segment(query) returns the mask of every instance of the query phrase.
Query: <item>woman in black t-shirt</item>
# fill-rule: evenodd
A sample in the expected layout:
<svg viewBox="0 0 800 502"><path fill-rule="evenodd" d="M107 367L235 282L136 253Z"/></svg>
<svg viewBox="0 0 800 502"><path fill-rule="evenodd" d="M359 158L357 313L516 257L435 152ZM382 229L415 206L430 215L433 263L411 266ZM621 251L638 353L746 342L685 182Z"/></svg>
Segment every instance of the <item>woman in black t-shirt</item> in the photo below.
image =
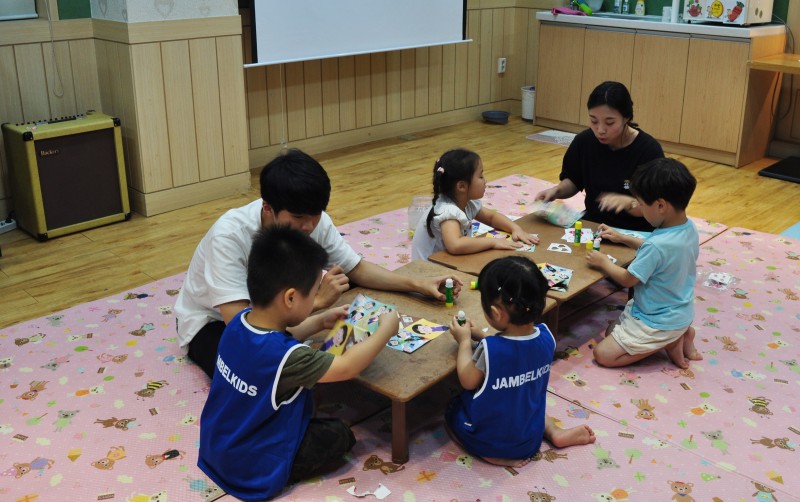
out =
<svg viewBox="0 0 800 502"><path fill-rule="evenodd" d="M559 184L537 194L536 200L549 201L569 198L584 189L586 193L585 202L586 210L585 219L623 229L649 231L653 229L643 217L636 200L630 193L628 183L636 167L653 159L665 157L659 142L642 130L633 121L633 104L627 88L622 83L607 81L596 87L590 95L587 104L591 127L576 135L564 156Z"/></svg>

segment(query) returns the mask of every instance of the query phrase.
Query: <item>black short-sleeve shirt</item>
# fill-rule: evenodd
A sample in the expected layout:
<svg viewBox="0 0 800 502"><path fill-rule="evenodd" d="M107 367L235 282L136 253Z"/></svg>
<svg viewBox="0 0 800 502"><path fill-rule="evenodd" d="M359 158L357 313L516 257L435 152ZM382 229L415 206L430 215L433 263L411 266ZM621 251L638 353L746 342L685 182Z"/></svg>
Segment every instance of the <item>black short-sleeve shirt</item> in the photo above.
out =
<svg viewBox="0 0 800 502"><path fill-rule="evenodd" d="M625 211L617 213L600 210L597 199L601 193L610 192L630 195L628 183L636 167L656 158L664 157L663 149L655 138L640 129L637 136L631 144L619 150L614 150L598 141L591 129L587 129L576 135L564 156L560 179L569 178L578 189L586 192L585 204L586 208L585 219L615 227L634 230L649 231L654 230L643 217L634 217Z"/></svg>

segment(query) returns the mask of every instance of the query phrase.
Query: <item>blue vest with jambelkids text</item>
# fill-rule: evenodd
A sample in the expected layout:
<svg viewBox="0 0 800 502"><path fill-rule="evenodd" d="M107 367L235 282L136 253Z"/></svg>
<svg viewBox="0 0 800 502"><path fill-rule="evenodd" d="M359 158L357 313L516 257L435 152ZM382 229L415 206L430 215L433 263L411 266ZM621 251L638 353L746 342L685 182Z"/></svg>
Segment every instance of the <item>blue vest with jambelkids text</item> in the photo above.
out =
<svg viewBox="0 0 800 502"><path fill-rule="evenodd" d="M544 432L546 400L546 391L549 379L549 373L555 350L555 339L545 324L538 324L533 334L526 337L505 337L498 335L485 338L486 375L482 387L476 390L463 392L450 424L453 431L469 452L482 457L519 459L532 457L540 448Z"/></svg>
<svg viewBox="0 0 800 502"><path fill-rule="evenodd" d="M279 493L287 483L298 447L305 433L312 414L312 396L309 390L301 388L287 400L281 403L275 403L277 380L290 353L303 345L287 334L277 331L258 331L248 324L244 316L247 309L234 317L225 329L218 348L217 363L208 397L201 416L199 457L198 466L215 483L227 493L246 501L264 500Z"/></svg>

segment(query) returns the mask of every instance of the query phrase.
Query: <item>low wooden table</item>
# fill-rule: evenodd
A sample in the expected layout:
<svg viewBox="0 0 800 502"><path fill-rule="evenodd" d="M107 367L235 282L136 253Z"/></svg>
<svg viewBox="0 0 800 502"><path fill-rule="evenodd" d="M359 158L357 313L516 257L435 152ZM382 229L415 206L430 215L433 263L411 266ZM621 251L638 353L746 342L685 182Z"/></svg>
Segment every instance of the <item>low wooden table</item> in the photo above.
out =
<svg viewBox="0 0 800 502"><path fill-rule="evenodd" d="M574 270L567 292L549 291L547 296L560 302L564 302L574 297L605 277L601 271L589 267L585 260L586 251L585 244L576 247L562 239L565 228L553 225L532 214L520 218L516 221L526 232L538 234L540 242L533 253L505 250L492 250L466 255L453 255L445 251L439 251L429 257L430 261L474 275L478 275L484 266L494 259L511 255L522 255L537 263L549 263ZM599 250L616 258L618 266L626 266L635 258L636 251L624 245L603 241ZM551 243L568 244L573 252L569 254L546 250ZM599 224L586 220L581 220L584 229L590 228L595 232Z"/></svg>
<svg viewBox="0 0 800 502"><path fill-rule="evenodd" d="M406 403L441 381L456 370L457 345L449 332L445 332L410 354L384 347L376 358L354 381L363 386L390 399L392 403L392 461L398 463L408 462L408 430L406 418ZM487 327L480 303L480 292L469 289L469 281L475 278L426 261L413 261L395 271L406 276L429 277L452 275L460 278L465 284L453 307L446 307L443 303L420 295L379 291L360 287L352 289L343 295L339 304L349 303L359 292L385 303L394 304L400 313L421 317L440 324L449 325L452 318L460 310L464 310L470 320L479 327ZM549 298L544 309L550 312L557 303Z"/></svg>

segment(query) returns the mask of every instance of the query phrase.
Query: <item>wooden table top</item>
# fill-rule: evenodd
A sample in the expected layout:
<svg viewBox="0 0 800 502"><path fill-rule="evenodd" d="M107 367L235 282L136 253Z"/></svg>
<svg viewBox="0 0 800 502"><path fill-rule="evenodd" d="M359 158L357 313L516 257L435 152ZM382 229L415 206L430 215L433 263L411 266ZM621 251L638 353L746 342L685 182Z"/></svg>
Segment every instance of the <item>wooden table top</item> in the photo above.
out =
<svg viewBox="0 0 800 502"><path fill-rule="evenodd" d="M355 380L370 389L397 401L407 402L437 383L455 370L457 345L448 330L412 353L406 353L384 347L376 358ZM426 277L453 275L463 280L464 285L453 307L446 307L444 303L416 294L399 293L374 290L360 287L354 288L343 295L338 304L348 303L360 292L382 302L394 304L400 313L424 318L448 326L452 317L460 310L464 310L470 320L480 327L488 327L482 313L479 290L469 290L469 283L474 277L436 264L424 261L413 261L394 271L407 276ZM545 308L546 312L556 306L556 302L548 298Z"/></svg>
<svg viewBox="0 0 800 502"><path fill-rule="evenodd" d="M430 261L477 276L485 265L494 259L515 254L524 256L539 264L548 263L574 270L567 292L548 291L548 297L564 302L570 299L605 277L603 273L588 266L585 261L586 249L584 244L575 247L562 239L565 229L549 223L533 214L529 214L515 221L527 232L539 235L540 242L533 253L501 250L492 250L466 255L453 255L445 251L438 251L429 257ZM626 266L635 258L636 251L626 246L602 240L600 251L615 257L619 266ZM572 253L563 253L546 250L551 243L569 244ZM581 220L584 229L589 228L596 232L599 224L586 220Z"/></svg>
<svg viewBox="0 0 800 502"><path fill-rule="evenodd" d="M776 71L793 74L800 74L800 54L783 53L769 56L749 61L748 64L751 69L771 71Z"/></svg>

